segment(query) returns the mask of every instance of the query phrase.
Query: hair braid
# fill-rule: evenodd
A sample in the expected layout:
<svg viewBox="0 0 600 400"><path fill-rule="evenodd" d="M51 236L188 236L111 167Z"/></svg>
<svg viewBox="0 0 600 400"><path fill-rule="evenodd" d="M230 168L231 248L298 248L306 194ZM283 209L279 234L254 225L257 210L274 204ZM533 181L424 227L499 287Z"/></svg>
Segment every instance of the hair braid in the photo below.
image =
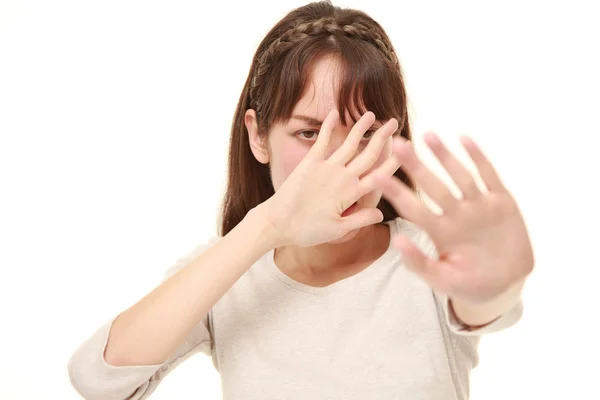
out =
<svg viewBox="0 0 600 400"><path fill-rule="evenodd" d="M394 66L400 63L389 39L383 37L363 22L352 22L345 24L336 23L330 16L313 21L300 23L285 32L268 46L258 58L254 75L251 81L250 88L250 97L251 101L256 103L257 97L257 89L260 85L264 75L270 68L272 63L291 48L310 37L315 37L321 35L348 36L357 38L371 44L381 51L385 56ZM257 102L257 108L261 107Z"/></svg>

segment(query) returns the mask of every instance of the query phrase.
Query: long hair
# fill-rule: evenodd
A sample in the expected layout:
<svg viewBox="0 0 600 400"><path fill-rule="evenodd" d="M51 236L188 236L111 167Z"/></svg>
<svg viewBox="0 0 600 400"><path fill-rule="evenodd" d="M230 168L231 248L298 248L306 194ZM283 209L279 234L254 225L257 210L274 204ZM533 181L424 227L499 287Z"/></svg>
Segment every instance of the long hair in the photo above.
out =
<svg viewBox="0 0 600 400"><path fill-rule="evenodd" d="M220 235L224 236L240 222L250 210L274 195L269 166L257 161L251 150L248 133L244 120L245 112L251 108L256 111L259 135L263 138L275 123L288 121L296 104L305 92L309 83L313 66L324 57L333 57L340 62L340 87L337 102L342 124L347 125L345 111L357 106L361 115L368 110L373 111L378 120L397 119L400 125L394 135L400 135L409 140L411 136L404 80L397 55L386 33L378 23L362 11L334 6L328 1L318 1L292 10L271 29L257 48L249 73L239 99L232 124L228 161L228 174L226 190L221 209ZM399 216L393 207L382 197L378 205L386 222ZM414 191L414 182L399 168L394 174Z"/></svg>

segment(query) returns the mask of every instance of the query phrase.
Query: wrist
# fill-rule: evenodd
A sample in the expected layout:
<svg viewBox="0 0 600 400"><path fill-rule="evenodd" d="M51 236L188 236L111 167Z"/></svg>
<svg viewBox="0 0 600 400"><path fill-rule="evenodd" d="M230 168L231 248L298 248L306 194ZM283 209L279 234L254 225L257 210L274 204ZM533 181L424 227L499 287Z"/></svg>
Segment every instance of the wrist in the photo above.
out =
<svg viewBox="0 0 600 400"><path fill-rule="evenodd" d="M245 222L253 226L253 231L256 233L255 238L266 251L269 251L282 246L286 244L283 236L279 230L277 230L269 220L267 211L268 203L264 202L250 210L245 217L242 222Z"/></svg>
<svg viewBox="0 0 600 400"><path fill-rule="evenodd" d="M501 294L483 303L473 303L467 302L454 298L449 298L449 305L457 320L467 325L474 326L481 326L486 325L507 312L521 300L521 295L524 283L524 279L515 283L511 287Z"/></svg>

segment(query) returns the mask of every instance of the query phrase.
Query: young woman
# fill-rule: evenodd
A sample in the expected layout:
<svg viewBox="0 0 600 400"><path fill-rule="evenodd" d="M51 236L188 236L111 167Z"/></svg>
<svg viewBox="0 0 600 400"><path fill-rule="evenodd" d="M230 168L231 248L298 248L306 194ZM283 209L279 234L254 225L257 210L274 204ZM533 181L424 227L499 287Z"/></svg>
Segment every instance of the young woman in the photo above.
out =
<svg viewBox="0 0 600 400"><path fill-rule="evenodd" d="M468 137L461 141L480 172L482 185L460 164L433 133L424 139L461 191L456 197L416 156L411 145L406 96L400 65L390 40L379 24L362 12L318 2L293 10L269 32L258 48L233 120L229 159L229 173L219 236L196 248L169 268L162 283L137 303L100 327L71 357L69 371L73 387L87 399L147 399L164 376L192 354L200 352L210 355L221 376L224 399L468 399L469 373L478 362L477 346L480 335L510 327L522 314L521 289L535 262L527 231L517 205L479 148ZM416 195L415 187L421 188L440 208L435 212Z"/></svg>

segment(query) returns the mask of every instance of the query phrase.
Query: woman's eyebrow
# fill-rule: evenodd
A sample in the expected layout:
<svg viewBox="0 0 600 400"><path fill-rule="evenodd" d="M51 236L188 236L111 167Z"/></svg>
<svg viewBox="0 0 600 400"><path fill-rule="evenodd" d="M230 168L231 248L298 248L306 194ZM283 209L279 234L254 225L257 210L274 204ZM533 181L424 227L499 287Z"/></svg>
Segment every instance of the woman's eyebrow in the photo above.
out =
<svg viewBox="0 0 600 400"><path fill-rule="evenodd" d="M303 115L294 115L293 114L292 119L296 119L307 123L310 125L319 126L323 124L323 121L321 121L315 118L309 116Z"/></svg>
<svg viewBox="0 0 600 400"><path fill-rule="evenodd" d="M321 126L324 122L312 117L304 115L294 115L290 118L305 122L310 125L313 126ZM378 127L382 125L384 125L379 121L375 121L373 125Z"/></svg>

